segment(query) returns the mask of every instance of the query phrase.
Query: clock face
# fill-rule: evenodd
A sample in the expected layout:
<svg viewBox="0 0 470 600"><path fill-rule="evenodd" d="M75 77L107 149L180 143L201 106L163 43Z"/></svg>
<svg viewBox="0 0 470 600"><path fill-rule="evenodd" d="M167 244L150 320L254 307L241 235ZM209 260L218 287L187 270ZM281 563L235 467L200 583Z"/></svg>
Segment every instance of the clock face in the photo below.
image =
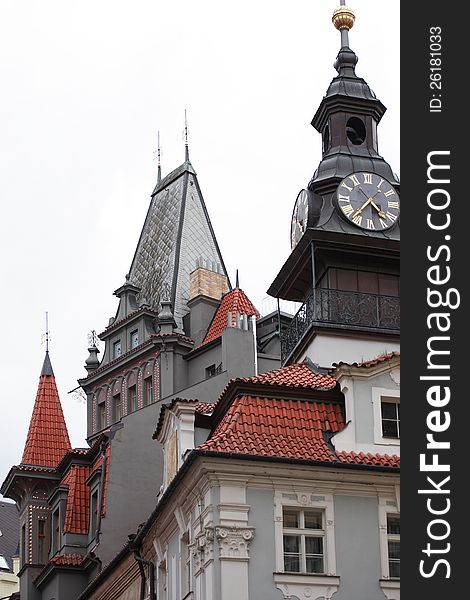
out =
<svg viewBox="0 0 470 600"><path fill-rule="evenodd" d="M346 177L338 186L336 196L339 209L343 216L349 221L360 228L372 231L376 230L380 231L388 229L396 223L400 213L400 198L390 182L376 174L367 172L357 172Z"/></svg>
<svg viewBox="0 0 470 600"><path fill-rule="evenodd" d="M309 193L306 189L300 191L297 197L293 213L291 225L291 248L294 248L307 229L309 208Z"/></svg>

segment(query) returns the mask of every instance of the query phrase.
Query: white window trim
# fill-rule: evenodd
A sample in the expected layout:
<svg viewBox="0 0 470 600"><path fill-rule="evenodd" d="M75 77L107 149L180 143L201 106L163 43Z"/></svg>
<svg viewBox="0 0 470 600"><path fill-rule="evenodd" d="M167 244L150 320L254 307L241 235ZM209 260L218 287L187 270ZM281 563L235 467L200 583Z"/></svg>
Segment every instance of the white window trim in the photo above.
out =
<svg viewBox="0 0 470 600"><path fill-rule="evenodd" d="M339 589L339 577L336 573L336 560L334 522L334 508L333 495L320 492L316 494L313 490L295 492L291 489L280 489L275 491L274 501L275 552L276 566L274 580L276 587L281 590L286 598L290 598L292 594L297 595L307 588L311 588L314 598L321 596L328 600ZM288 573L284 573L283 530L283 509L288 507L302 509L316 509L324 511L325 520L324 555L325 574Z"/></svg>
<svg viewBox="0 0 470 600"><path fill-rule="evenodd" d="M382 416L381 403L383 399L390 398L397 403L400 403L400 390L395 389L379 388L372 387L372 398L374 418L374 443L385 446L400 446L400 438L388 438L383 436L382 431Z"/></svg>
<svg viewBox="0 0 470 600"><path fill-rule="evenodd" d="M396 515L400 514L397 498L390 496L379 496L379 503L378 507L379 517L379 537L381 565L381 577L379 584L383 592L388 600L400 600L400 580L390 578L388 556L387 516L391 514Z"/></svg>

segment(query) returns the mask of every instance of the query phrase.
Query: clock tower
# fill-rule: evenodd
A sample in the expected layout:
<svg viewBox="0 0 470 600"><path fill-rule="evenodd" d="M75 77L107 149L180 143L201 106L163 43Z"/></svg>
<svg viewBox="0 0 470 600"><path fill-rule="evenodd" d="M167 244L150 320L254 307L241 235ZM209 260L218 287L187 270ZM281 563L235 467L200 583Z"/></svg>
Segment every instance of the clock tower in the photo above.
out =
<svg viewBox="0 0 470 600"><path fill-rule="evenodd" d="M355 22L355 14L341 1L341 6L334 11L332 22L341 35L341 47L334 66L337 72L310 123L322 136L322 159L306 188L300 191L295 202L291 224L291 254L268 290L269 294L281 299L299 302L301 306L288 328L283 331L281 349L283 365L300 360L307 355L322 366L329 367L334 362L364 360L399 348L399 256L400 186L398 178L384 158L379 154L377 128L386 109L363 78L356 74L357 56L349 45L349 32Z"/></svg>

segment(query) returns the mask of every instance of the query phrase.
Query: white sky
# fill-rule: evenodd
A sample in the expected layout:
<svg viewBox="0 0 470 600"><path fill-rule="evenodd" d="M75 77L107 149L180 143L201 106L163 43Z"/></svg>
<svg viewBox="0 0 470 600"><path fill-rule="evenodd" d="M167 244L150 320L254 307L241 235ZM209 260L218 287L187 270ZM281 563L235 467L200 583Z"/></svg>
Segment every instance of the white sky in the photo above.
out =
<svg viewBox="0 0 470 600"><path fill-rule="evenodd" d="M94 328L101 333L118 305L112 293L125 281L156 179L156 164L153 160L157 129L161 132L163 176L183 162L184 107L188 108L191 156L227 268L233 280L236 267L240 269L240 284L263 313L269 310L265 292L289 254L290 217L298 191L307 185L321 157L321 139L309 124L334 74L333 63L340 46L340 36L330 23L336 0L240 0L235 3L204 0L3 0L0 5L0 261L2 333L0 348L0 481L21 458L43 359L44 313L48 310L52 337L51 357L73 446L85 446L86 407L68 393L85 373L83 365L87 355L87 333ZM350 45L360 57L356 72L365 78L388 109L379 128L379 151L399 174L399 1L387 0L350 0L358 20L350 34Z"/></svg>

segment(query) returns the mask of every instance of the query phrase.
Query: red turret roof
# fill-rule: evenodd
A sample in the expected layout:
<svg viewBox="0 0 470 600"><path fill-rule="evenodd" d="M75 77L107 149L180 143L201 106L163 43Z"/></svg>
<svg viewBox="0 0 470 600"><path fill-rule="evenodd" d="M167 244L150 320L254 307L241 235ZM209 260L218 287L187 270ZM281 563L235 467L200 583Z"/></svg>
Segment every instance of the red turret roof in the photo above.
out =
<svg viewBox="0 0 470 600"><path fill-rule="evenodd" d="M221 303L215 314L204 339L201 346L220 337L222 333L229 325L229 313L231 313L232 322L230 326L236 326L236 313L250 316L254 316L259 320L260 314L241 288L235 288L224 295Z"/></svg>
<svg viewBox="0 0 470 600"><path fill-rule="evenodd" d="M71 448L69 437L48 352L46 352L31 420L21 463L27 465L56 467L64 456Z"/></svg>

